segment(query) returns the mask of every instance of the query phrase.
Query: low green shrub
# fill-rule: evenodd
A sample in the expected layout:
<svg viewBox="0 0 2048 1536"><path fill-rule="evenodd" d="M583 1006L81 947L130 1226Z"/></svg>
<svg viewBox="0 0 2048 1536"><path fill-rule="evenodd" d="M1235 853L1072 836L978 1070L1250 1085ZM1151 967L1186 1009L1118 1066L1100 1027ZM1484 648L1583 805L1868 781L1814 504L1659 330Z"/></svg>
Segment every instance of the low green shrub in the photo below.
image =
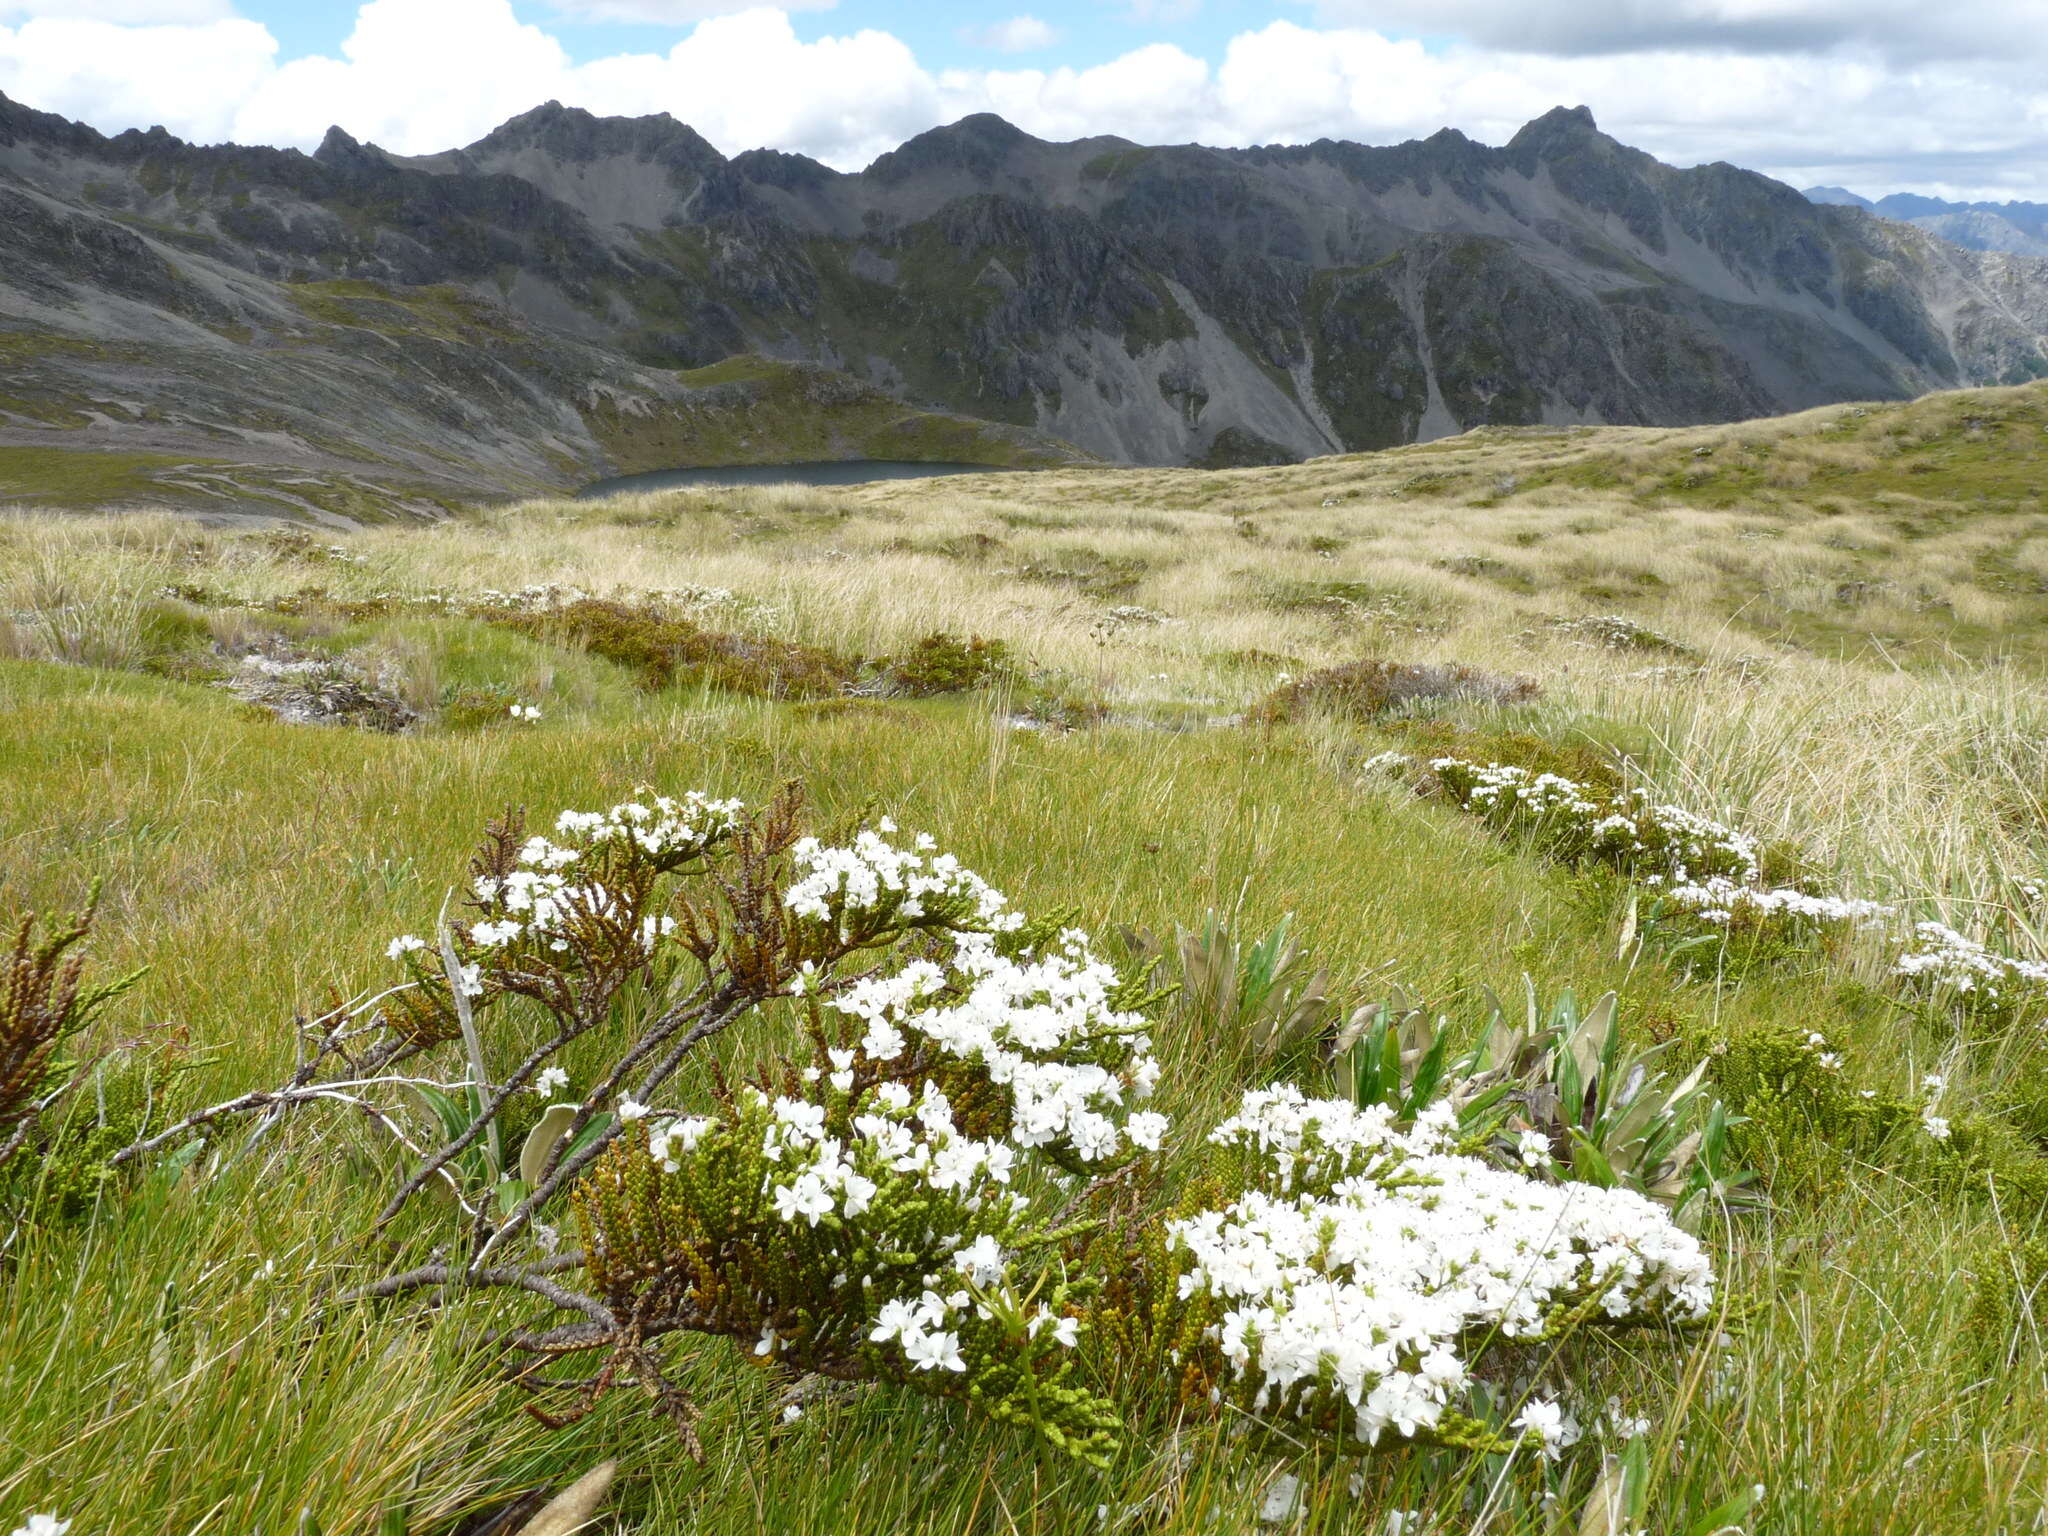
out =
<svg viewBox="0 0 2048 1536"><path fill-rule="evenodd" d="M181 1064L182 1043L173 1036L87 1047L83 1040L99 1016L134 984L140 973L89 985L84 951L98 920L98 886L83 911L41 936L35 914L23 914L15 924L13 945L0 960L0 1234L26 1223L70 1217L87 1208L112 1176L112 1158L141 1134L150 1117L165 1110L169 1084Z"/></svg>
<svg viewBox="0 0 2048 1536"><path fill-rule="evenodd" d="M579 647L633 671L647 688L658 689L679 681L700 683L740 693L778 699L821 698L843 692L859 678L859 660L817 647L762 636L716 631L650 606L586 597L559 606L528 611L483 611L486 621L543 641Z"/></svg>
<svg viewBox="0 0 2048 1536"><path fill-rule="evenodd" d="M907 652L886 662L881 669L881 687L889 695L916 698L971 691L996 683L1014 672L1012 650L1002 641L975 636L965 639L943 631L925 636Z"/></svg>
<svg viewBox="0 0 2048 1536"><path fill-rule="evenodd" d="M539 708L525 702L516 691L503 685L485 684L467 687L452 685L444 689L438 708L438 723L450 730L473 730L504 726L521 726L536 723L542 718Z"/></svg>
<svg viewBox="0 0 2048 1536"><path fill-rule="evenodd" d="M1370 719L1418 702L1441 701L1478 703L1497 707L1525 702L1542 691L1532 678L1503 676L1459 663L1403 663L1380 659L1369 659L1332 667L1280 685L1253 707L1247 718L1252 723L1272 726L1315 712L1356 719Z"/></svg>

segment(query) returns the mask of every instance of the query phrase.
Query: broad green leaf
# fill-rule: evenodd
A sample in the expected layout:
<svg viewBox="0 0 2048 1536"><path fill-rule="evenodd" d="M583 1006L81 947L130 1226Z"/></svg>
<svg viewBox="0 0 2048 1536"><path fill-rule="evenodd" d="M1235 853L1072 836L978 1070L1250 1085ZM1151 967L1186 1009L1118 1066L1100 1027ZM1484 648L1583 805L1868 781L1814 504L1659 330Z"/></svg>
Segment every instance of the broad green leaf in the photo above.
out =
<svg viewBox="0 0 2048 1536"><path fill-rule="evenodd" d="M553 1148L568 1131L579 1110L579 1105L564 1103L550 1106L524 1140L519 1165L519 1178L529 1187L537 1185Z"/></svg>

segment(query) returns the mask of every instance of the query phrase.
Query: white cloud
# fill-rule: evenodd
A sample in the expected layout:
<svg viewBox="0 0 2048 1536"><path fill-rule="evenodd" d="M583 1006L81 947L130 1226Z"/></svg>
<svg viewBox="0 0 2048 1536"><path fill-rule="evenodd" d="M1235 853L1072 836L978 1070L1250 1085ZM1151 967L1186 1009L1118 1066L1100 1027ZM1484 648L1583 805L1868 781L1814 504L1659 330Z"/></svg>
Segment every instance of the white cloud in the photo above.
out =
<svg viewBox="0 0 2048 1536"><path fill-rule="evenodd" d="M1061 32L1034 15L1023 14L984 27L960 29L961 39L973 46L1009 53L1039 51L1053 46L1061 40Z"/></svg>
<svg viewBox="0 0 2048 1536"><path fill-rule="evenodd" d="M231 137L237 104L249 98L272 75L277 44L266 28L247 20L225 19L194 25L123 26L105 20L34 18L15 28L0 26L0 91L35 107L80 119L109 132L161 123L192 139L210 143Z"/></svg>
<svg viewBox="0 0 2048 1536"><path fill-rule="evenodd" d="M0 19L45 17L81 21L101 21L127 25L191 24L230 19L235 15L231 0L0 0Z"/></svg>
<svg viewBox="0 0 2048 1536"><path fill-rule="evenodd" d="M1190 20L1200 12L1203 0L1128 0L1128 12L1133 20L1144 23L1173 25Z"/></svg>
<svg viewBox="0 0 2048 1536"><path fill-rule="evenodd" d="M1520 0L1303 0L1324 24L1407 28L1437 36L1454 35L1480 46L1566 55L1674 50L1795 54L1859 49L1908 65L1931 58L2005 57L2016 51L2039 56L2048 51L2048 30L2040 0L1712 0L1577 0L1549 5Z"/></svg>
<svg viewBox="0 0 2048 1536"><path fill-rule="evenodd" d="M480 131L554 96L571 65L562 45L538 27L516 22L508 0L371 0L362 6L339 59L313 55L286 62L248 96L235 118L236 138L253 142L316 144L328 123L338 123L356 136L402 153L430 152L473 140Z"/></svg>
<svg viewBox="0 0 2048 1536"><path fill-rule="evenodd" d="M681 26L758 7L761 0L550 0L555 11L578 20ZM838 0L778 0L778 7L785 11L821 11L834 9Z"/></svg>
<svg viewBox="0 0 2048 1536"><path fill-rule="evenodd" d="M1437 51L1366 28L1275 23L1235 36L1215 61L1160 42L1092 67L927 70L899 38L873 29L804 41L782 8L758 8L700 21L664 53L617 54L578 65L547 29L519 21L509 0L369 0L337 56L277 61L275 40L257 23L231 18L142 28L45 16L0 29L0 92L111 130L160 122L186 137L314 146L330 122L403 154L467 144L507 118L550 98L605 114L673 113L727 153L768 144L855 169L914 133L986 109L1048 139L1115 133L1142 142L1240 144L1334 137L1386 143L1453 125L1486 142L1501 143L1523 122L1557 104L1589 103L1607 132L1678 164L1725 158L1796 182L1833 182L1873 194L1899 189L2048 198L2048 83L2029 59L1934 59L1899 66L1868 49L1817 55L1662 47L1581 56L1462 43ZM1682 4L1788 12L1823 0L1680 0Z"/></svg>

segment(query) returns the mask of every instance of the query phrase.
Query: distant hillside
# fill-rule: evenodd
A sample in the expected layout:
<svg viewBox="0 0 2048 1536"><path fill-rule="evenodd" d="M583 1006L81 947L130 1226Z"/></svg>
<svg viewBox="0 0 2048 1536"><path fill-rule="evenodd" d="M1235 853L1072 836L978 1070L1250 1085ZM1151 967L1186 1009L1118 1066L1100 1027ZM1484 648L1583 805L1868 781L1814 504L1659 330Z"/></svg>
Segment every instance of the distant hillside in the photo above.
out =
<svg viewBox="0 0 2048 1536"><path fill-rule="evenodd" d="M985 115L919 136L856 175L769 150L727 158L673 118L606 119L548 104L457 151L405 159L332 131L317 153L187 145L158 130L108 137L0 100L0 449L97 449L198 500L431 508L437 496L560 488L667 454L802 455L775 434L709 421L693 372L742 354L814 365L803 390L945 417L946 457L973 431L999 462L1086 452L1128 463L1262 463L1439 438L1480 424L1691 424L2048 374L2048 260L1961 249L1922 230L1812 203L1778 182L1721 164L1677 171L1600 133L1585 109L1553 110L1495 150L1450 131L1387 149L1332 142L1264 149L1148 148L1110 137L1051 145ZM819 428L805 439L863 452L864 432ZM35 491L35 477L0 466L0 495ZM45 459L42 486L83 472ZM698 428L648 430L680 412Z"/></svg>
<svg viewBox="0 0 2048 1536"><path fill-rule="evenodd" d="M1858 207L1888 219L1913 224L1967 249L2048 257L2048 204L2015 201L1959 203L1899 192L1873 202L1841 187L1811 187L1803 194L1817 204Z"/></svg>

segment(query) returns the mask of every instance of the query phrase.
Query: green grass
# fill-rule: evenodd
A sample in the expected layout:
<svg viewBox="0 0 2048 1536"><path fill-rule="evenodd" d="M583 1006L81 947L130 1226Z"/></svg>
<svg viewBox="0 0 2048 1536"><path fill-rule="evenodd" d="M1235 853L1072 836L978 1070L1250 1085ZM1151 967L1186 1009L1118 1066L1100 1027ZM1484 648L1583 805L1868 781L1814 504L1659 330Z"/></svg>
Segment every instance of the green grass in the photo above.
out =
<svg viewBox="0 0 2048 1536"><path fill-rule="evenodd" d="M1028 467L1071 462L1080 455L1052 439L976 419L911 409L886 394L818 370L742 354L707 367L678 373L677 380L693 389L741 385L743 392L624 410L608 396L584 407L585 420L609 456L627 474L682 466L764 464L857 459L963 462L1003 467Z"/></svg>
<svg viewBox="0 0 2048 1536"><path fill-rule="evenodd" d="M285 293L308 318L327 325L366 328L404 337L427 336L444 341L475 341L480 335L489 340L517 341L520 333L497 312L451 284L402 287L358 279L333 279L289 284Z"/></svg>
<svg viewBox="0 0 2048 1536"><path fill-rule="evenodd" d="M2026 1157L2048 1148L2038 1020L2001 1035L1895 1005L1874 949L1696 973L1657 945L1625 941L1630 893L1358 768L1386 747L1572 762L1619 750L1660 794L1800 844L1829 885L1920 904L2027 950L2044 924L2010 887L2048 864L2048 781L2036 654L1995 631L2028 604L2041 553L1968 513L1941 539L1906 538L1883 503L1783 517L1781 538L1743 544L1711 508L1617 510L1609 492L1548 487L1482 511L1400 490L1420 471L1476 481L1580 443L1551 434L1275 470L1035 477L1020 485L691 493L610 506L542 504L348 539L360 562L165 520L23 519L0 528L6 655L0 673L0 910L68 908L105 881L98 969L151 968L109 1026L182 1030L199 1055L184 1092L201 1099L275 1082L294 1061L293 1020L393 979L385 942L432 925L489 815L607 805L640 783L765 799L787 778L805 781L824 825L872 809L929 832L1031 911L1064 910L1091 932L1196 924L1212 905L1261 933L1285 915L1351 1001L1400 982L1470 1033L1478 992L1619 991L1626 1030L1690 1056L1774 1027L1821 1031L1856 1084L1909 1096L1925 1071L1945 1071L1954 1114L2003 1114ZM1390 1509L1431 1507L1445 1532L1475 1529L1439 1454L1391 1450L1353 1470L1203 1422L1135 1421L1121 1457L1097 1472L951 1407L881 1387L778 1420L780 1384L723 1343L675 1346L705 1413L701 1467L623 1391L571 1430L544 1431L474 1345L515 1307L323 1311L321 1297L382 1261L361 1239L388 1186L333 1118L308 1115L217 1176L120 1182L82 1219L28 1231L0 1261L0 1531L41 1509L98 1533L453 1533L466 1516L620 1458L608 1529L641 1533L1250 1532L1277 1471L1304 1478L1298 1530L1380 1536ZM1774 1204L1709 1234L1732 1308L1727 1346L1628 1336L1574 1364L1576 1397L1652 1419L1647 1530L1682 1534L1730 1493L1765 1485L1749 1533L1939 1536L2034 1530L2048 1508L2048 1364L2037 1336L1987 1338L1974 1299L2016 1236L2048 1220L2010 1193L1966 1194L1926 1158L1794 1135L1751 1143ZM314 601L293 617L156 599L179 581L253 600L323 584L343 598L549 580L586 588L720 583L753 605L714 622L864 655L895 654L934 629L1003 639L1029 680L1106 705L1111 725L1063 733L1012 728L1022 689L927 701L774 703L684 684L658 688L577 647L415 608L357 620ZM496 688L544 707L541 725L387 735L277 723L215 688L144 674L153 651L269 626L304 644L383 662L411 698ZM1457 660L1538 678L1544 693L1502 712L1464 703L1355 723L1313 715L1273 729L1212 726L1293 675L1365 656ZM1826 591L1855 571L1908 590L1936 579L1999 662L1901 670L1877 643L1905 607L1798 605L1796 581ZM1232 1042L1195 1037L1170 1009L1159 1024L1167 1109L1191 1138L1237 1094ZM1565 581L1614 588L1641 621L1687 642L1685 658L1590 651L1541 626ZM1489 1536L1570 1533L1598 1463L1596 1451L1507 1473ZM1841 631L1784 645L1739 628L1767 590ZM1031 567L1129 573L1113 594L1023 575ZM1323 505L1362 481L1382 487L1359 507ZM746 1061L768 1041L746 1034L719 1054ZM1108 622L1121 603L1171 619Z"/></svg>
<svg viewBox="0 0 2048 1536"><path fill-rule="evenodd" d="M161 454L79 451L57 448L0 446L0 499L24 503L89 508L115 503L161 503L168 493L155 477L162 471L192 467L210 467L226 461L193 459Z"/></svg>
<svg viewBox="0 0 2048 1536"><path fill-rule="evenodd" d="M10 795L0 823L0 878L13 899L61 905L104 876L109 914L103 964L153 964L131 1009L221 1049L204 1088L224 1092L289 1064L291 1016L377 981L387 934L431 920L482 816L496 806L598 804L641 781L762 796L783 777L804 777L830 817L871 800L931 830L1032 908L1071 907L1087 926L1162 925L1235 904L1253 926L1297 910L1310 943L1349 980L1392 977L1439 999L1476 984L1623 989L1626 1017L1700 1028L1715 1014L1808 1020L1884 1069L1902 1043L1839 1004L1825 976L1765 975L1719 995L1614 956L1615 909L1437 808L1348 790L1297 734L1004 733L977 710L930 713L923 726L678 695L632 713L485 737L394 739L253 721L217 694L133 678L16 663L0 671L0 709L37 725L0 742ZM469 1313L426 1332L368 1317L310 1331L310 1278L351 1262L350 1234L377 1200L340 1165L269 1161L213 1183L124 1194L84 1226L33 1239L0 1295L9 1418L0 1441L0 1512L55 1506L96 1531L285 1529L308 1506L333 1530L363 1529L394 1496L416 1497L415 1530L474 1496L570 1475L615 1450L628 1462L621 1504L640 1531L1092 1529L1095 1505L1156 1498L1162 1529L1244 1528L1270 1461L1208 1428L1135 1448L1105 1476L1046 1460L1001 1432L887 1391L822 1411L790 1433L771 1427L772 1385L714 1345L688 1373L707 1392L709 1464L694 1469L622 1403L572 1434L548 1438L458 1361ZM1751 1480L1773 1488L1771 1530L1984 1530L2039 1508L2044 1486L2031 1427L2048 1402L2038 1363L1985 1390L1978 1344L1961 1331L1967 1268L1987 1247L1991 1211L1945 1204L1872 1172L1820 1205L1784 1189L1782 1213L1738 1234L1732 1260L1737 1298L1755 1311L1728 1357L1733 1388L1663 1427L1688 1443L1663 1466L1659 1507L1697 1512ZM1594 1385L1652 1411L1687 1361L1653 1348L1616 1359ZM1205 1068L1202 1041L1168 1039L1185 1114L1230 1089ZM1357 1529L1341 1477L1313 1492L1310 1529ZM1393 1455L1375 1476L1415 1477L1414 1456Z"/></svg>

